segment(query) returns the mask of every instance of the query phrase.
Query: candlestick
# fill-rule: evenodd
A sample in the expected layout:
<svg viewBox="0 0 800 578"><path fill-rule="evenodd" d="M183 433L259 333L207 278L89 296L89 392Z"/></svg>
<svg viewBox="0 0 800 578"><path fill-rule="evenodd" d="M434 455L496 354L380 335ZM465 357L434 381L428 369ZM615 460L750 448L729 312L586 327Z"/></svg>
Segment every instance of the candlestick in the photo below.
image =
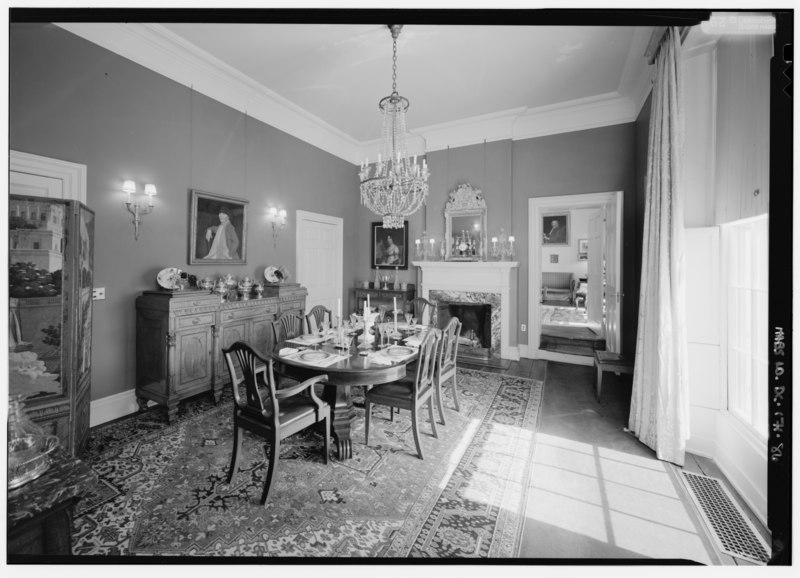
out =
<svg viewBox="0 0 800 578"><path fill-rule="evenodd" d="M370 303L370 297L368 293L367 295L367 299L366 303L368 311L369 310L371 310Z"/></svg>
<svg viewBox="0 0 800 578"><path fill-rule="evenodd" d="M394 302L394 309L396 312L397 308L397 299L395 296L393 300Z"/></svg>
<svg viewBox="0 0 800 578"><path fill-rule="evenodd" d="M341 307L341 298L338 298L337 301L337 316L341 323L341 314L342 316Z"/></svg>

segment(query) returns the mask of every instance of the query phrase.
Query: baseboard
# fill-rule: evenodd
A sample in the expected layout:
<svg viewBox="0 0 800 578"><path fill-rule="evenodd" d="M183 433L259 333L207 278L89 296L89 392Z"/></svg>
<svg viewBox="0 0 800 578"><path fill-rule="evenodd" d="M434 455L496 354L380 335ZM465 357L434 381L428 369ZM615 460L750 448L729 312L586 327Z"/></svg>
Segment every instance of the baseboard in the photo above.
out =
<svg viewBox="0 0 800 578"><path fill-rule="evenodd" d="M587 366L594 366L594 358L586 356L566 354L544 350L539 350L537 358L552 361Z"/></svg>
<svg viewBox="0 0 800 578"><path fill-rule="evenodd" d="M135 389L131 389L126 391L92 401L90 407L90 427L94 427L137 412L139 409L135 395ZM152 405L153 401L148 403Z"/></svg>

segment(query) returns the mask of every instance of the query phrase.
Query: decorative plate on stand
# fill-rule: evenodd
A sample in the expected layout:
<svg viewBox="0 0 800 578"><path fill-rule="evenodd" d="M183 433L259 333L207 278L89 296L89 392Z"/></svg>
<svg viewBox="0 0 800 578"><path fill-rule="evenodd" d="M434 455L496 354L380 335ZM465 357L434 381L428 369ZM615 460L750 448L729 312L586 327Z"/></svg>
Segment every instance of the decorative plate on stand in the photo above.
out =
<svg viewBox="0 0 800 578"><path fill-rule="evenodd" d="M179 282L182 271L179 268L172 267L166 268L160 271L157 276L157 282L160 287L167 290L176 290L180 288Z"/></svg>
<svg viewBox="0 0 800 578"><path fill-rule="evenodd" d="M278 268L273 266L270 266L265 269L264 274L265 280L270 283L279 283L283 281L283 275Z"/></svg>

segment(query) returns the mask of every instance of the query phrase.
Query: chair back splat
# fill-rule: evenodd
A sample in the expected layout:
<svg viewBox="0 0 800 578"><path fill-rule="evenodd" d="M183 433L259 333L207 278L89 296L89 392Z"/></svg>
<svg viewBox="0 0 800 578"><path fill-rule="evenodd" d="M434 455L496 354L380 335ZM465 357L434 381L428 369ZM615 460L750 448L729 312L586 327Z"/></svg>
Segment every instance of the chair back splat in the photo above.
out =
<svg viewBox="0 0 800 578"><path fill-rule="evenodd" d="M332 315L332 311L321 305L318 305L313 307L309 313L305 317L306 321L307 331L309 333L315 333L322 322L326 321L331 324L333 323Z"/></svg>
<svg viewBox="0 0 800 578"><path fill-rule="evenodd" d="M280 315L278 319L272 322L273 335L276 349L282 347L285 341L302 335L303 318L293 312L287 311Z"/></svg>
<svg viewBox="0 0 800 578"><path fill-rule="evenodd" d="M459 339L462 323L457 317L452 317L443 330L441 342L437 357L435 381L436 391L436 399L441 425L446 425L441 393L443 385L452 377L453 385L453 398L456 411L460 411L457 390L457 375L456 370Z"/></svg>
<svg viewBox="0 0 800 578"><path fill-rule="evenodd" d="M405 310L411 312L420 324L426 324L424 317L426 312L428 313L429 317L428 323L433 324L434 318L434 313L435 309L432 303L426 299L421 297L416 297L406 303Z"/></svg>

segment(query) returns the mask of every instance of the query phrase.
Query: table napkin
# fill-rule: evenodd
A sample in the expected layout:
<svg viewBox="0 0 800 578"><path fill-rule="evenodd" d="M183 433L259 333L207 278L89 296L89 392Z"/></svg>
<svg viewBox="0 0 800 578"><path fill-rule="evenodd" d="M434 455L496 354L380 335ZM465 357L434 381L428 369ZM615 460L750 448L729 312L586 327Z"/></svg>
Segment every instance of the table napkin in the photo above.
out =
<svg viewBox="0 0 800 578"><path fill-rule="evenodd" d="M414 335L404 339L404 341L405 345L413 347L417 347L422 343L422 339L420 336Z"/></svg>
<svg viewBox="0 0 800 578"><path fill-rule="evenodd" d="M287 357L292 355L300 351L300 349L288 347L283 347L285 348L280 349L279 354L280 357Z"/></svg>

